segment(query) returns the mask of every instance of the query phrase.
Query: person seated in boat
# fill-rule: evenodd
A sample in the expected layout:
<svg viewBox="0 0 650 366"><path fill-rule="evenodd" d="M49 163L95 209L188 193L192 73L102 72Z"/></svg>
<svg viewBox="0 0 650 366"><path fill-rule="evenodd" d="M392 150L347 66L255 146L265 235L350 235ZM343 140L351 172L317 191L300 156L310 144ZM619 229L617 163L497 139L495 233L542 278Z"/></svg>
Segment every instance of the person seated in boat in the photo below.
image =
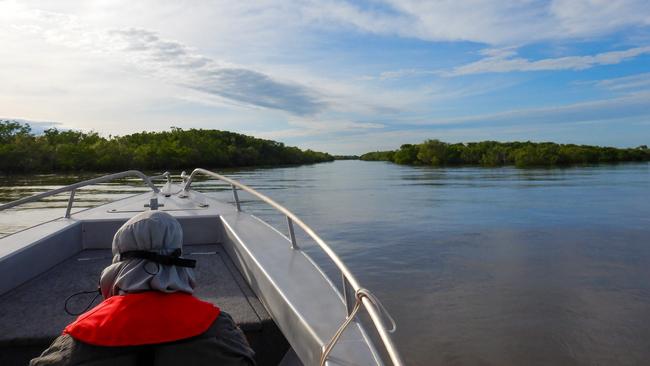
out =
<svg viewBox="0 0 650 366"><path fill-rule="evenodd" d="M115 234L112 245L113 263L102 271L99 285L104 301L89 311L81 315L64 329L63 333L38 357L31 360L30 365L161 365L254 365L253 352L243 334L229 315L210 303L202 301L192 295L196 284L193 268L195 261L180 257L182 248L182 230L179 222L169 214L158 211L149 211L138 214L126 222Z"/></svg>

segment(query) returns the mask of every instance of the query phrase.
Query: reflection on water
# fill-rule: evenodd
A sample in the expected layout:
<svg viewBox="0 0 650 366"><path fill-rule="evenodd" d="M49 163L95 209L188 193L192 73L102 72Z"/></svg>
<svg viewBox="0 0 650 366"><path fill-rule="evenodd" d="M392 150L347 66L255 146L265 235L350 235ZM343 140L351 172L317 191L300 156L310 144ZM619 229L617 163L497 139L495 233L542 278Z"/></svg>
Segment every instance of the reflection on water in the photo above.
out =
<svg viewBox="0 0 650 366"><path fill-rule="evenodd" d="M410 365L610 365L643 365L650 359L650 178L650 163L562 169L464 168L441 169L399 166L380 162L340 161L310 166L232 171L227 173L276 199L299 215L333 246L365 286L376 292L398 321L397 344ZM61 216L68 199L63 197L0 216L0 232L8 232L43 218L44 213ZM72 182L77 179L54 176L25 177L21 182L1 180L0 201L5 201ZM79 193L79 209L146 190L123 183L93 187ZM286 224L273 210L241 193L245 208L281 228ZM231 197L228 188L205 179L192 187L229 201ZM334 273L333 266L313 252L329 273Z"/></svg>

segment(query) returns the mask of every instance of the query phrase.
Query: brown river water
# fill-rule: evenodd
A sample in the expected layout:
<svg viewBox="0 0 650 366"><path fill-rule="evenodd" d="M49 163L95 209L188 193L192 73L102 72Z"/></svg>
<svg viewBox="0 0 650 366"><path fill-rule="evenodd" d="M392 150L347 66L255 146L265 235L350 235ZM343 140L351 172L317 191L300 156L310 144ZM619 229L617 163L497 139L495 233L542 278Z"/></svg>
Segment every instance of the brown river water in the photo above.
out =
<svg viewBox="0 0 650 366"><path fill-rule="evenodd" d="M340 255L364 286L375 292L397 321L396 342L408 365L650 365L650 163L548 169L482 168L435 168L402 166L381 162L339 161L308 166L235 170L223 172L257 189L289 208L317 231ZM0 236L34 224L63 215L67 201L67 195L0 213ZM90 175L43 175L0 177L0 201L4 202L94 176ZM78 192L75 211L147 190L135 180L127 180L90 187ZM243 207L280 228L285 228L284 218L263 204L245 196ZM230 191L211 181L196 182L193 188L230 201ZM315 247L306 249L332 275L335 269Z"/></svg>

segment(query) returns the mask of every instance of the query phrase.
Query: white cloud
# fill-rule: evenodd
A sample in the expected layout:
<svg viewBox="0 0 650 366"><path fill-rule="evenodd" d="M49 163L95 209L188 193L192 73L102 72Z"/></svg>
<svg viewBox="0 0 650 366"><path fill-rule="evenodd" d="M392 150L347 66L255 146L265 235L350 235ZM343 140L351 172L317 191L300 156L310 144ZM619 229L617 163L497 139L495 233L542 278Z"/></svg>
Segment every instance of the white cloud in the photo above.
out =
<svg viewBox="0 0 650 366"><path fill-rule="evenodd" d="M406 143L418 143L431 138L436 138L448 142L465 142L485 140L513 141L518 140L552 141L564 143L577 143L625 146L632 146L647 144L647 122L650 117L650 92L638 92L612 99L578 103L555 107L537 108L504 111L499 113L472 115L454 118L441 118L433 120L423 120L410 126L388 126L384 129L364 131L326 140L316 139L307 141L312 148L325 150L339 154L358 154L379 150L393 150Z"/></svg>
<svg viewBox="0 0 650 366"><path fill-rule="evenodd" d="M324 150L334 154L362 154L368 152L382 150L394 150L407 143L419 143L427 139L439 139L449 143L494 140L505 142L510 141L551 141L559 143L594 144L604 146L635 147L647 143L647 124L634 118L621 119L617 124L613 125L607 121L594 121L553 125L534 123L518 125L494 126L488 129L481 126L442 129L426 128L415 130L370 131L363 134L342 136L334 140L318 140L308 141L302 144L316 150ZM587 129L590 133L585 133Z"/></svg>
<svg viewBox="0 0 650 366"><path fill-rule="evenodd" d="M430 75L450 77L475 74L538 71L577 70L583 70L598 66L617 64L650 53L650 46L629 48L625 50L604 52L593 55L570 56L533 60L517 57L517 52L514 47L500 48L488 48L480 50L479 54L486 57L474 62L456 67L449 71L413 69L402 69L385 71L376 76L364 76L363 80L389 80Z"/></svg>
<svg viewBox="0 0 650 366"><path fill-rule="evenodd" d="M269 131L248 131L251 135L269 139L281 139L301 137L329 135L343 133L353 133L366 132L372 130L379 130L385 128L384 124L369 122L358 122L346 120L323 120L301 119L292 119L287 122L293 128Z"/></svg>
<svg viewBox="0 0 650 366"><path fill-rule="evenodd" d="M300 115L313 114L321 110L324 105L313 90L293 82L277 80L270 76L242 66L230 65L222 61L212 59L200 54L186 45L174 40L162 39L157 33L143 29L110 30L106 31L93 29L79 21L75 16L36 10L31 12L24 11L26 17L37 23L15 26L33 33L42 34L48 42L62 46L124 57L143 72L153 73L157 77L163 77L180 85L247 105L265 108L277 109Z"/></svg>
<svg viewBox="0 0 650 366"><path fill-rule="evenodd" d="M636 92L616 98L571 104L560 106L511 110L495 113L471 115L461 117L429 119L423 118L418 122L413 121L408 125L395 125L338 136L334 139L308 139L303 145L308 143L311 148L322 149L339 154L359 154L371 151L395 149L405 143L418 143L429 138L437 138L449 142L464 142L484 140L498 140L502 141L523 140L552 141L568 143L578 143L629 146L647 144L647 126L643 126L650 117L650 92ZM590 133L597 130L607 131L598 135Z"/></svg>
<svg viewBox="0 0 650 366"><path fill-rule="evenodd" d="M595 85L609 90L616 91L624 91L637 90L650 89L650 73L643 73L639 74L616 78L608 79L601 80L594 82Z"/></svg>
<svg viewBox="0 0 650 366"><path fill-rule="evenodd" d="M484 43L483 60L452 70L457 74L522 70L573 70L621 62L648 52L647 46L594 55L531 60L516 56L515 47L541 41L585 39L649 24L650 2L643 0L502 1L492 0L446 1L374 0L359 3L343 0L178 1L168 0L119 1L90 0L84 1L61 0L53 2L0 0L0 105L2 113L38 120L62 120L68 125L122 134L139 130L161 130L175 124L182 127L225 128L237 131L260 131L277 136L329 136L359 132L377 134L392 127L359 121L392 121L399 125L418 115L422 121L441 109L450 113L459 100L472 94L492 92L517 79L511 75L493 75L475 83L469 78L420 78L438 71L415 69L386 60L386 67L396 69L379 74L372 66L362 72L377 74L370 80L361 80L345 63L362 59L365 45L359 45L359 49L337 48L341 38L351 32L414 38L429 41L466 41ZM598 84L609 90L633 90L643 79ZM506 120L513 124L525 115L514 113L512 117L494 115L493 124ZM416 86L382 81L419 76ZM479 122L470 119L454 121L460 125ZM640 113L642 106L639 102L632 107Z"/></svg>
<svg viewBox="0 0 650 366"><path fill-rule="evenodd" d="M613 30L633 25L644 26L650 25L650 3L645 0L553 0L550 4L550 14L560 25L558 32L565 33L566 37L599 35L604 34Z"/></svg>
<svg viewBox="0 0 650 366"><path fill-rule="evenodd" d="M519 57L515 57L516 53L511 51L507 52L498 53L491 51L483 52L489 56L473 63L456 67L452 71L442 73L442 75L449 76L454 76L483 73L500 73L518 71L572 70L582 70L594 67L600 65L605 65L616 64L636 57L641 55L650 53L650 46L643 46L620 51L613 51L601 53L594 55L576 56L572 56L534 60L530 60Z"/></svg>
<svg viewBox="0 0 650 366"><path fill-rule="evenodd" d="M365 32L416 38L432 41L469 41L496 45L513 44L523 44L546 40L569 39L598 36L626 27L645 26L650 25L650 3L644 0L582 0L520 1L480 0L454 1L389 0L377 2L386 6L364 8L347 1L328 0L308 2L303 13L306 18L319 24L327 26L331 23L350 26Z"/></svg>
<svg viewBox="0 0 650 366"><path fill-rule="evenodd" d="M143 88L151 87L152 93L147 93L150 98L157 94L164 98L169 98L159 86L163 83L176 94L175 98L220 107L246 107L254 109L274 109L300 116L319 116L326 121L333 118L321 115L333 112L366 115L376 113L394 113L405 105L419 100L416 92L373 90L355 83L331 79L308 70L299 71L294 67L278 72L278 68L265 65L255 67L238 64L204 54L185 43L169 38L162 37L159 33L143 28L107 28L84 23L80 19L93 18L94 13L86 14L83 7L66 9L77 13L71 14L30 8L19 3L9 1L0 3L0 18L11 30L5 45L13 46L17 51L0 50L0 56L9 61L26 58L41 68L45 68L42 56L37 50L44 49L39 43L29 47L30 53L22 46L27 35L35 42L44 41L67 61L52 65L57 68L69 68L68 72L74 73L74 68L86 62L103 71L125 71L144 80L140 83ZM265 10L273 5L269 3L261 3L255 6L223 6L223 12L232 17L240 11L245 19L252 17L267 25ZM115 82L114 78L101 80L96 79L97 75L85 74L83 82L109 85ZM67 89L71 81L49 76L48 85L61 85L58 89ZM20 89L26 89L26 83L21 79ZM200 10L211 11L203 5L199 5ZM163 3L169 8L180 11L167 3ZM288 18L295 12L289 9ZM278 11L270 11L277 16ZM226 22L230 20L216 17Z"/></svg>
<svg viewBox="0 0 650 366"><path fill-rule="evenodd" d="M468 41L496 45L517 45L546 40L572 39L598 36L629 27L642 27L650 25L650 2L643 0L532 0L516 1L482 0L445 1L400 0L373 0L362 5L350 0L265 0L240 2L225 0L182 2L165 0L123 1L68 1L47 2L26 0L21 2L63 13L72 13L101 25L119 24L126 28L133 27L133 20L138 20L135 26L147 28L160 24L160 19L166 19L164 28L157 29L166 38L170 30L183 40L204 38L200 46L225 51L235 46L252 45L242 51L254 54L256 49L261 47L267 52L287 41L301 43L299 34L311 29L339 30L343 27L369 33L415 38L431 41ZM203 36L207 32L217 38L216 42Z"/></svg>
<svg viewBox="0 0 650 366"><path fill-rule="evenodd" d="M410 68L412 69L401 69L384 71L375 76L376 75L366 75L359 78L362 80L378 80L383 81L413 77L420 77L430 75L437 75L439 72L427 70L417 69Z"/></svg>
<svg viewBox="0 0 650 366"><path fill-rule="evenodd" d="M439 125L471 126L480 125L486 126L503 125L522 125L534 123L554 124L575 123L593 121L615 120L627 118L650 117L650 92L644 91L629 94L615 98L577 103L559 106L513 110L503 112L468 116L452 118L423 121L419 125Z"/></svg>
<svg viewBox="0 0 650 366"><path fill-rule="evenodd" d="M232 65L198 54L187 46L176 41L161 39L156 33L142 29L129 29L127 30L115 30L110 32L125 43L125 51L139 56L138 65L144 64L143 70L152 67L164 71L172 71L176 77L180 77L185 80L177 80L177 83L191 89L215 95L225 99L252 106L282 110L297 115L311 115L319 112L325 107L325 103L320 100L317 92L307 87L291 81L280 81L264 73L244 67Z"/></svg>

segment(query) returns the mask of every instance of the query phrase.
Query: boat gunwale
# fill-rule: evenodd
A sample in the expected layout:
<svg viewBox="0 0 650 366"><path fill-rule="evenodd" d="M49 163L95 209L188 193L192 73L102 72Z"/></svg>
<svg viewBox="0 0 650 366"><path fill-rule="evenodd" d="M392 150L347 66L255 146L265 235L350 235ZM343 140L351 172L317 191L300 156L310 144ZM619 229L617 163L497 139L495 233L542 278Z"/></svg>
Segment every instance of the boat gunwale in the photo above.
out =
<svg viewBox="0 0 650 366"><path fill-rule="evenodd" d="M183 184L183 192L187 193L190 189L192 183L197 174L206 175L227 183L231 185L238 213L241 209L236 187L251 194L269 205L287 217L290 233L293 234L293 223L297 224L301 229L313 239L335 264L343 277L350 285L354 291L355 301L361 303L366 310L393 364L399 366L404 364L389 334L394 332L396 328L394 320L372 292L360 286L358 281L340 258L322 238L316 234L314 230L305 223L292 212L269 197L246 185L235 180L202 168L195 168L190 175L182 174ZM354 316L348 301L344 301L347 312L346 317ZM390 329L386 326L382 318L382 313L393 324ZM292 250L301 250L295 243L295 238L292 234ZM337 339L332 338L329 343L336 343ZM331 344L329 344L323 349L331 349ZM327 354L323 353L323 360L327 358Z"/></svg>
<svg viewBox="0 0 650 366"><path fill-rule="evenodd" d="M356 316L352 310L347 298L346 281L354 291L354 299L358 305L362 304L366 310L393 364L399 366L404 364L388 333L394 332L396 327L393 319L383 306L370 291L360 286L358 281L344 263L325 241L318 236L315 231L289 210L265 195L246 185L235 180L201 168L195 168L189 176L181 174L183 181L182 189L174 194L181 198L189 193L191 184L197 174L203 174L227 183L231 185L235 201L237 212L241 211L236 188L246 191L264 202L286 216L292 238L288 238L271 225L255 216L248 214L268 226L292 243L291 248L302 253L326 280L343 302L346 309L346 319ZM167 178L167 186L171 186L171 175L167 171L163 175L150 177L137 170L130 170L122 172L111 174L76 183L0 205L0 211L57 194L71 192L66 212L65 219L69 219L76 189L86 186L101 183L134 175L139 177L153 190L152 206L157 204L158 194L169 194L160 190L152 183L152 179ZM293 223L297 224L304 232L314 240L336 266L340 272L343 279L343 294L335 287L330 279L314 261L302 250L296 244L295 235L293 231ZM330 347L339 340L332 338L323 349L321 364L325 363ZM90 207L75 213L75 214L140 195L146 195L146 192L126 197L94 207ZM374 344L358 322L357 324L368 344ZM51 222L62 219L57 218L8 235L2 238ZM392 323L392 330L386 327L382 315ZM373 357L379 357L373 348Z"/></svg>

